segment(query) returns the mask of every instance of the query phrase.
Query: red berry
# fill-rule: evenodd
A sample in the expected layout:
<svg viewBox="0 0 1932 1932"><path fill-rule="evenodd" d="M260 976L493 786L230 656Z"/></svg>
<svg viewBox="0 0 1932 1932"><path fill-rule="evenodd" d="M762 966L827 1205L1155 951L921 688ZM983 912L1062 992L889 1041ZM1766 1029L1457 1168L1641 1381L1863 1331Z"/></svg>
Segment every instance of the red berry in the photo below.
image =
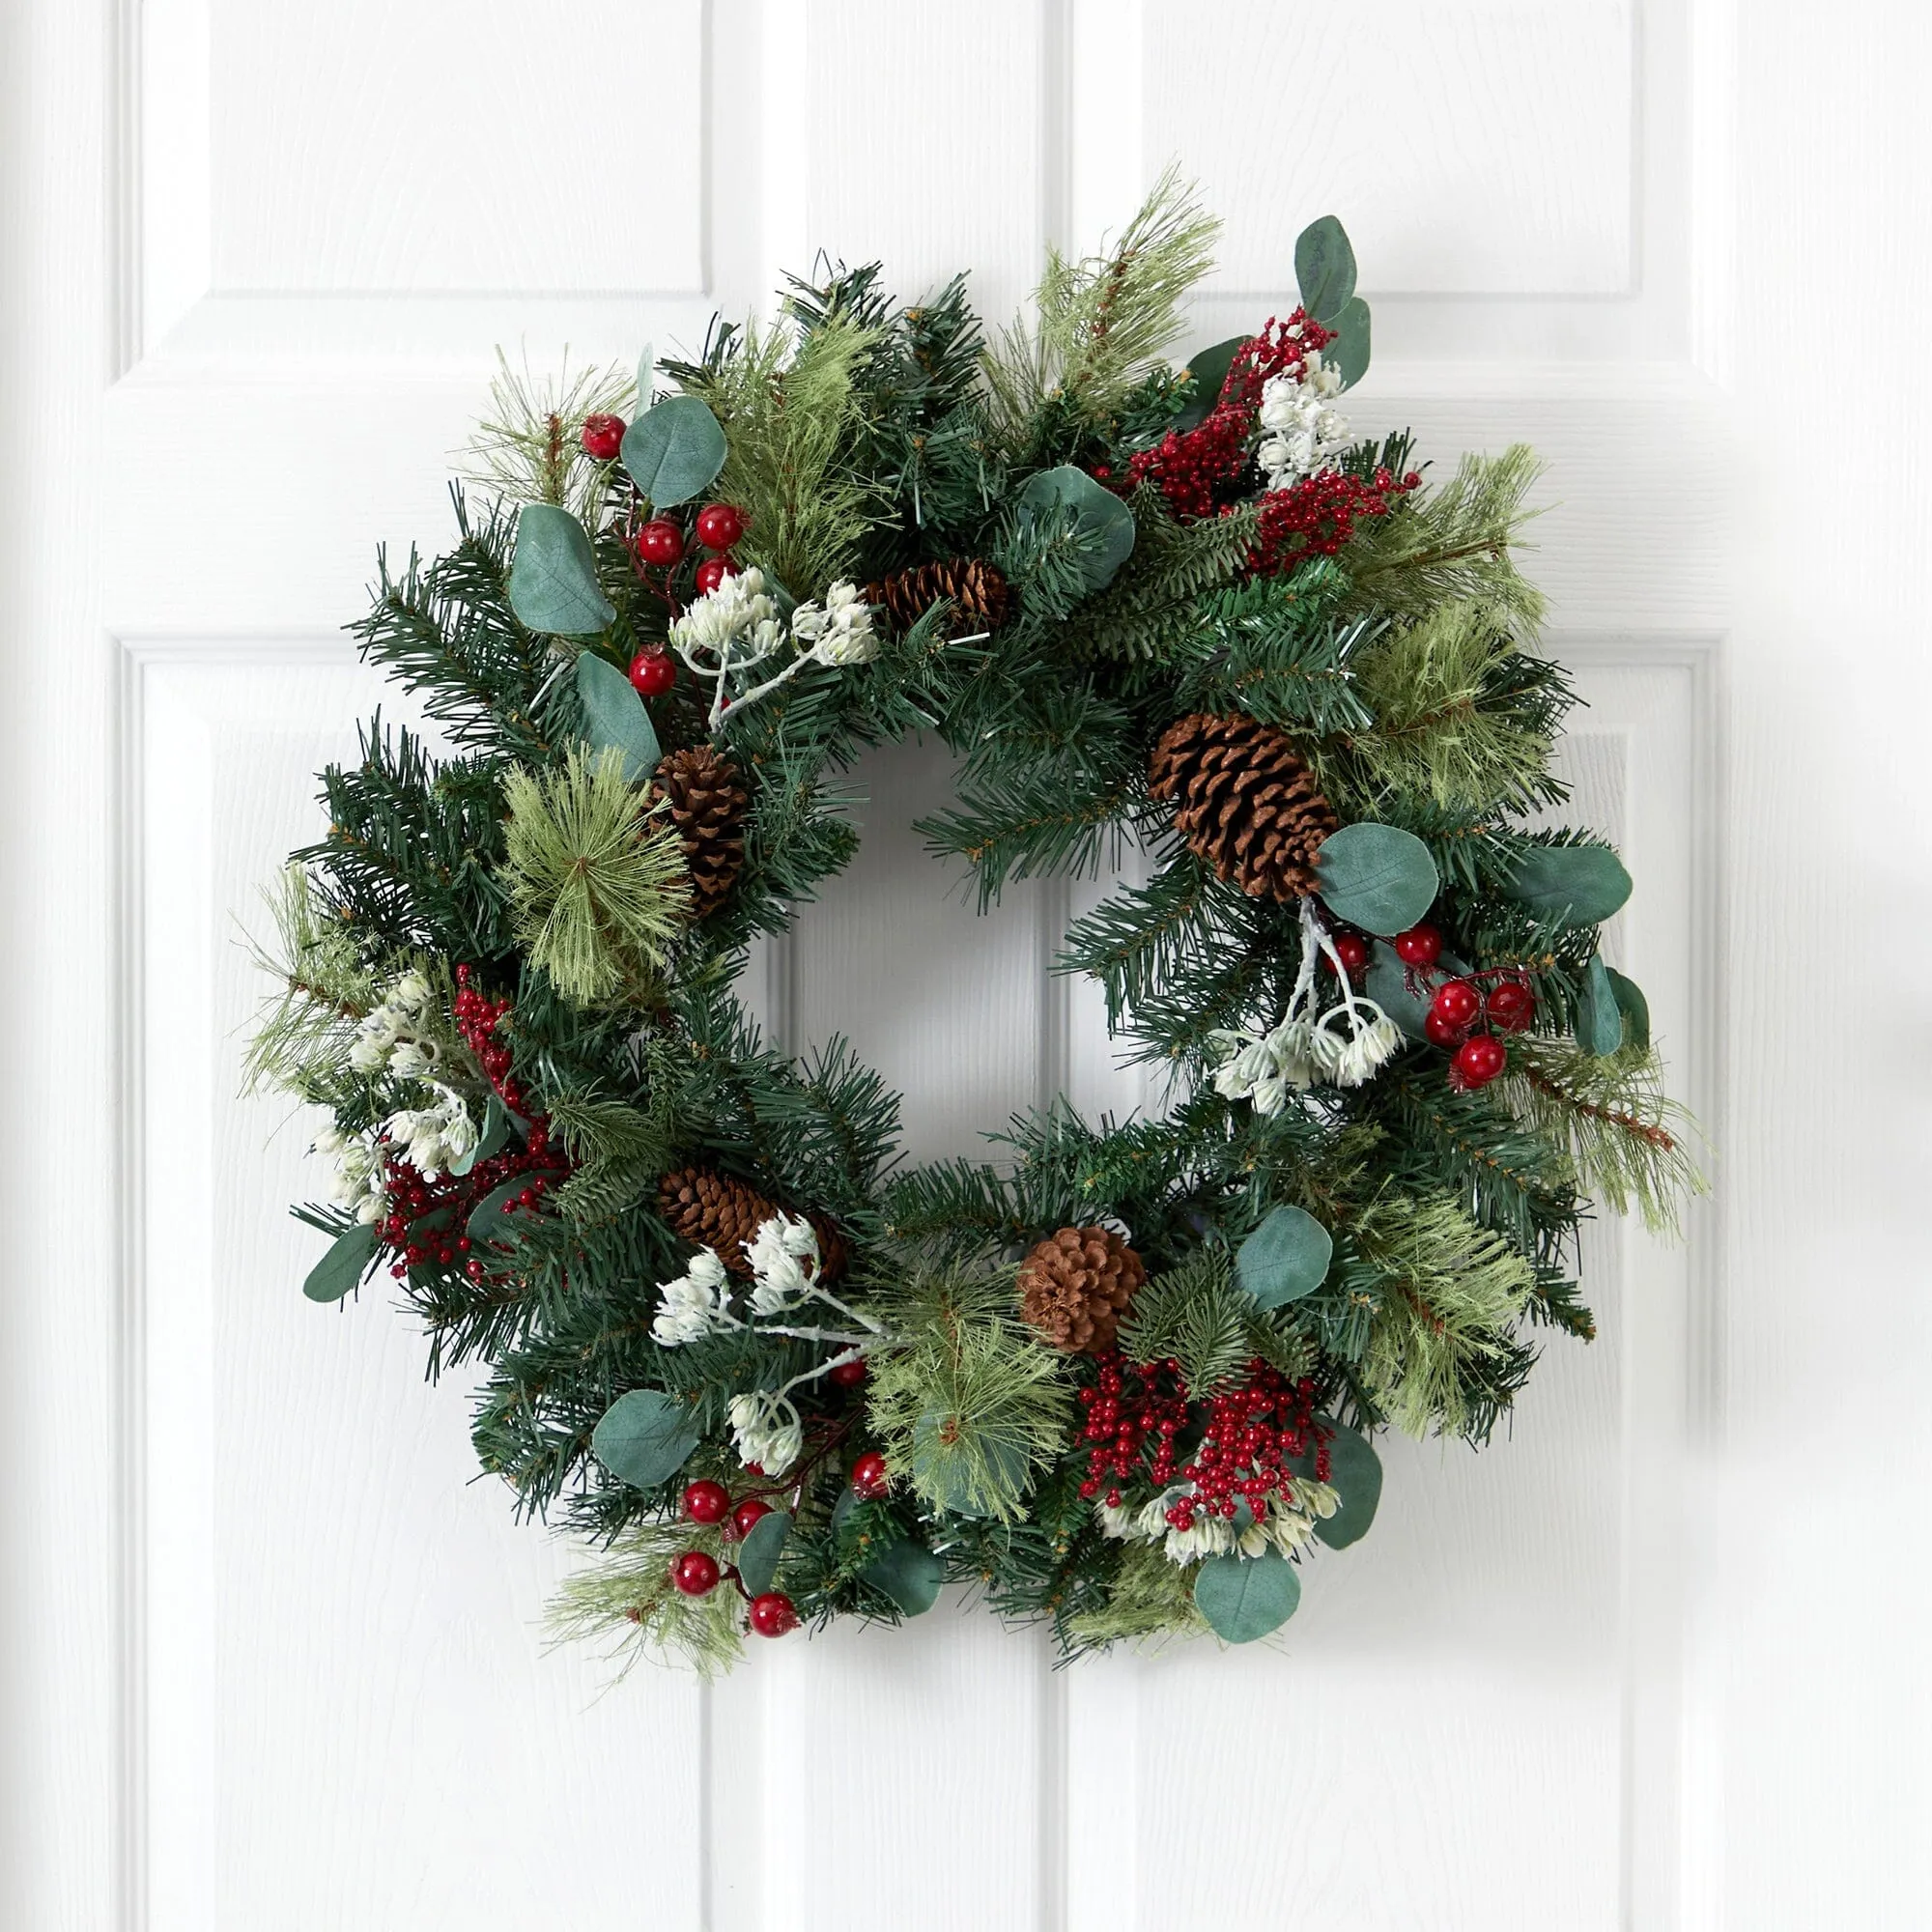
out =
<svg viewBox="0 0 1932 1932"><path fill-rule="evenodd" d="M861 1356L837 1364L828 1373L828 1380L837 1386L844 1388L857 1387L865 1382L869 1373L866 1359Z"/></svg>
<svg viewBox="0 0 1932 1932"><path fill-rule="evenodd" d="M703 1596L716 1586L720 1577L720 1566L712 1556L701 1550L690 1550L678 1557L672 1566L670 1578L678 1591L691 1596Z"/></svg>
<svg viewBox="0 0 1932 1932"><path fill-rule="evenodd" d="M624 421L614 414L600 412L588 415L583 422L581 434L582 446L587 455L600 462L612 460L618 456L626 428Z"/></svg>
<svg viewBox="0 0 1932 1932"><path fill-rule="evenodd" d="M1507 1033L1521 1032L1531 1024L1536 1007L1535 995L1531 987L1522 980L1505 979L1488 990L1485 1006L1486 1020L1492 1029Z"/></svg>
<svg viewBox="0 0 1932 1932"><path fill-rule="evenodd" d="M672 688L676 678L676 666L669 653L662 648L649 647L639 651L631 662L628 674L631 682L640 695L646 697L662 696Z"/></svg>
<svg viewBox="0 0 1932 1932"><path fill-rule="evenodd" d="M751 1628L757 1634L767 1637L780 1637L798 1627L799 1620L793 1602L781 1592L768 1592L752 1599L749 1611Z"/></svg>
<svg viewBox="0 0 1932 1932"><path fill-rule="evenodd" d="M875 1499L885 1494L888 1487L887 1460L881 1452L874 1450L861 1454L852 1467L850 1480L853 1489L863 1499Z"/></svg>
<svg viewBox="0 0 1932 1932"><path fill-rule="evenodd" d="M1370 946L1360 934L1345 931L1334 935L1332 944L1336 952L1350 975L1363 971L1370 959Z"/></svg>
<svg viewBox="0 0 1932 1932"><path fill-rule="evenodd" d="M1464 1027L1448 1021L1433 1009L1425 1017L1424 1030L1428 1038L1436 1045L1446 1048L1457 1044L1465 1031Z"/></svg>
<svg viewBox="0 0 1932 1932"><path fill-rule="evenodd" d="M699 1479L689 1484L683 1492L682 1506L684 1515L692 1520L703 1524L714 1524L723 1520L730 1509L730 1496L723 1484L709 1479Z"/></svg>
<svg viewBox="0 0 1932 1932"><path fill-rule="evenodd" d="M1475 1020L1482 1008L1482 996L1470 981L1461 979L1453 979L1444 982L1435 993L1430 1011L1432 1016L1439 1016L1444 1023L1459 1028L1467 1026Z"/></svg>
<svg viewBox="0 0 1932 1932"><path fill-rule="evenodd" d="M1435 964L1442 951L1442 937L1436 928L1425 923L1416 925L1397 936L1393 943L1398 956L1407 965L1426 968Z"/></svg>
<svg viewBox="0 0 1932 1932"><path fill-rule="evenodd" d="M1452 1063L1452 1073L1457 1084L1464 1088L1472 1089L1486 1085L1503 1071L1506 1062L1506 1052L1501 1042L1488 1034L1479 1034L1470 1037L1457 1050Z"/></svg>
<svg viewBox="0 0 1932 1932"><path fill-rule="evenodd" d="M674 566L682 559L685 550L684 537L678 526L667 518L656 518L646 523L638 530L634 539L634 550L640 562L649 566L667 568Z"/></svg>
<svg viewBox="0 0 1932 1932"><path fill-rule="evenodd" d="M696 589L700 595L711 593L728 577L737 573L739 567L734 559L725 554L707 558L697 565L694 575Z"/></svg>
<svg viewBox="0 0 1932 1932"><path fill-rule="evenodd" d="M730 1520L732 1532L739 1539L744 1538L760 1520L772 1513L770 1505L758 1498L751 1497L742 1501L732 1510Z"/></svg>
<svg viewBox="0 0 1932 1932"><path fill-rule="evenodd" d="M740 509L725 503L714 502L701 509L695 524L696 533L700 544L714 552L728 552L743 536L747 521Z"/></svg>

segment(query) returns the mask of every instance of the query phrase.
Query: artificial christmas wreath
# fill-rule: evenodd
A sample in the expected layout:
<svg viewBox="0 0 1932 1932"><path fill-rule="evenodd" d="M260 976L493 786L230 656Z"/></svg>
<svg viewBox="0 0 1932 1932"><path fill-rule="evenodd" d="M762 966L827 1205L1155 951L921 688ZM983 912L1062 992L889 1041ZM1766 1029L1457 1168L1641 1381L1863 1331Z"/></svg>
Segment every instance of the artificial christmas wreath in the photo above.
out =
<svg viewBox="0 0 1932 1932"><path fill-rule="evenodd" d="M914 308L888 299L873 266L794 284L771 327L715 325L699 357L536 390L504 371L449 554L380 577L360 649L414 693L437 740L377 720L321 783L329 825L273 892L280 986L252 1044L251 1076L327 1110L333 1200L296 1211L330 1239L306 1293L331 1301L384 1270L429 1332L433 1369L478 1364L475 1451L526 1509L583 1532L600 1552L555 1606L559 1627L717 1664L802 1621L904 1619L961 1579L1006 1617L1047 1620L1066 1652L1201 1629L1250 1641L1294 1610L1303 1562L1369 1528L1382 1479L1371 1438L1383 1426L1485 1440L1531 1369L1536 1325L1590 1336L1573 1267L1587 1195L1665 1227L1697 1177L1660 1082L1642 994L1598 950L1631 882L1607 843L1537 823L1566 796L1549 759L1572 689L1534 642L1542 603L1512 558L1535 463L1521 447L1427 482L1404 435L1361 440L1336 405L1368 363L1369 315L1340 223L1322 218L1299 238L1293 312L1175 367L1162 360L1216 230L1170 177L1102 257L1050 261L1032 318L984 342L958 277ZM960 757L956 803L923 827L933 852L971 867L983 905L1014 877L1104 868L1136 840L1148 873L1072 925L1061 965L1100 980L1121 1050L1170 1076L1159 1113L1094 1124L1062 1105L1012 1122L998 1159L901 1168L893 1094L838 1040L798 1061L763 1041L733 991L754 936L779 932L856 844L834 780L863 748L930 731Z"/></svg>

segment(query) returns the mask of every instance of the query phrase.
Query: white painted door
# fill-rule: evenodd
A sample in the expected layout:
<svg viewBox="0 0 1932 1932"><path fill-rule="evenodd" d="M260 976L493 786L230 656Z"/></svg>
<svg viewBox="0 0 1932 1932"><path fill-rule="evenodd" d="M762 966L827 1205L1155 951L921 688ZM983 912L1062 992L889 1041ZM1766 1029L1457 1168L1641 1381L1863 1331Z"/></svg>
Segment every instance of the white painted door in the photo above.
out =
<svg viewBox="0 0 1932 1932"><path fill-rule="evenodd" d="M0 637L6 1287L0 1305L0 1923L11 1932L430 1932L430 1928L1296 1928L1296 1932L1901 1929L1927 1924L1926 1297L1918 980L1927 953L1923 484L1928 27L1909 0L1815 13L1789 0L1378 0L1313 11L1258 0L11 0L0 8ZM308 778L379 696L342 641L378 542L437 544L450 527L441 480L500 344L601 359L697 336L823 247L885 262L907 294L963 264L992 316L1021 298L1046 242L1091 243L1174 155L1229 219L1221 278L1196 320L1208 342L1283 305L1294 230L1333 209L1356 239L1378 337L1360 414L1417 427L1432 457L1530 438L1550 462L1539 570L1590 704L1566 753L1589 819L1622 838L1641 886L1612 943L1651 991L1678 1079L1721 1144L1719 1199L1682 1253L1604 1229L1589 1248L1603 1339L1554 1350L1494 1450L1397 1449L1376 1535L1321 1570L1280 1653L1118 1658L1055 1673L1038 1639L948 1611L896 1634L784 1644L717 1690L647 1673L606 1694L594 1659L543 1651L535 1619L566 1556L470 1479L463 1389L424 1386L416 1339L376 1297L337 1315L300 1299L299 1143L235 1096L237 1036L255 993L232 917L313 818ZM864 858L770 966L766 1011L794 1042L842 1027L904 1092L914 1152L956 1151L1042 1093L1131 1105L1088 1008L1042 973L1069 895L1038 888L976 923L905 828L948 784L929 747L873 760Z"/></svg>

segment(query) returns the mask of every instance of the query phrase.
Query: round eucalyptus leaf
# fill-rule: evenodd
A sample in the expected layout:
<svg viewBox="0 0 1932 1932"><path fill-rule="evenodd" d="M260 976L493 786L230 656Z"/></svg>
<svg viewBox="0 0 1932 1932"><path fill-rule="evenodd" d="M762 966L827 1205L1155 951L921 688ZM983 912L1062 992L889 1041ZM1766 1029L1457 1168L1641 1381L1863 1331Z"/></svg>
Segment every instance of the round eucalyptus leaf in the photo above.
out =
<svg viewBox="0 0 1932 1932"><path fill-rule="evenodd" d="M705 490L722 470L727 452L724 435L713 412L699 397L675 394L647 408L627 430L620 449L621 460L643 497L658 510L684 502Z"/></svg>
<svg viewBox="0 0 1932 1932"><path fill-rule="evenodd" d="M1294 264L1302 308L1325 326L1331 326L1354 295L1358 270L1353 250L1341 221L1331 214L1320 217L1301 232L1294 244Z"/></svg>
<svg viewBox="0 0 1932 1932"><path fill-rule="evenodd" d="M1343 922L1385 937L1405 931L1423 918L1437 895L1439 881L1435 864L1425 842L1408 832L1372 820L1344 826L1324 841L1317 856L1318 893L1332 913Z"/></svg>
<svg viewBox="0 0 1932 1932"><path fill-rule="evenodd" d="M317 1303L338 1301L356 1288L378 1256L380 1242L374 1226L358 1225L338 1236L304 1279L303 1294Z"/></svg>
<svg viewBox="0 0 1932 1932"><path fill-rule="evenodd" d="M891 1546L860 1572L863 1578L889 1598L906 1616L919 1615L930 1609L937 1599L945 1572L941 1559L924 1546L906 1538Z"/></svg>
<svg viewBox="0 0 1932 1932"><path fill-rule="evenodd" d="M1195 385L1193 400L1174 417L1171 427L1179 434L1199 425L1215 406L1236 354L1250 337L1236 336L1198 352L1190 357L1186 366Z"/></svg>
<svg viewBox="0 0 1932 1932"><path fill-rule="evenodd" d="M1532 847L1518 864L1509 888L1510 895L1539 916L1575 927L1597 924L1612 917L1629 900L1633 882L1616 852L1605 844Z"/></svg>
<svg viewBox="0 0 1932 1932"><path fill-rule="evenodd" d="M1340 373L1344 389L1351 387L1366 374L1371 358L1372 335L1370 307L1360 297L1352 297L1332 325L1337 337L1324 353Z"/></svg>
<svg viewBox="0 0 1932 1932"><path fill-rule="evenodd" d="M1575 1013L1575 1037L1585 1053L1601 1057L1614 1054L1622 1043L1624 1019L1607 969L1600 954L1593 954L1585 975L1583 990Z"/></svg>
<svg viewBox="0 0 1932 1932"><path fill-rule="evenodd" d="M643 700L625 673L592 650L583 650L577 659L575 676L586 738L594 750L617 747L624 754L624 779L637 784L655 769L661 755L660 745Z"/></svg>
<svg viewBox="0 0 1932 1932"><path fill-rule="evenodd" d="M529 630L556 636L577 637L599 635L614 618L616 612L601 589L589 537L576 518L556 505L531 502L519 512L517 543L508 582L508 598L519 620Z"/></svg>
<svg viewBox="0 0 1932 1932"><path fill-rule="evenodd" d="M1271 1548L1257 1558L1227 1555L1206 1559L1198 1568L1193 1590L1195 1605L1215 1634L1231 1644L1252 1642L1272 1634L1293 1615L1299 1603L1300 1583L1294 1567Z"/></svg>
<svg viewBox="0 0 1932 1932"><path fill-rule="evenodd" d="M1635 982L1615 969L1605 969L1617 1007L1624 1017L1624 1041L1646 1050L1651 1044L1651 1021L1646 997Z"/></svg>
<svg viewBox="0 0 1932 1932"><path fill-rule="evenodd" d="M592 1432L591 1450L599 1462L619 1480L639 1489L655 1488L679 1471L700 1438L688 1406L658 1390L633 1390L622 1396L606 1410Z"/></svg>
<svg viewBox="0 0 1932 1932"><path fill-rule="evenodd" d="M488 1102L484 1121L477 1139L468 1152L449 1163L446 1171L453 1176L461 1177L470 1172L478 1160L488 1158L500 1151L509 1135L509 1116L499 1096L493 1092Z"/></svg>
<svg viewBox="0 0 1932 1932"><path fill-rule="evenodd" d="M1131 511L1122 499L1077 466L1065 465L1035 474L1018 493L1019 500L1039 509L1061 504L1072 510L1078 529L1090 547L1082 564L1088 589L1098 590L1108 584L1133 551L1136 531Z"/></svg>
<svg viewBox="0 0 1932 1932"><path fill-rule="evenodd" d="M487 1194L470 1211L465 1231L472 1244L494 1240L513 1238L515 1231L510 1224L511 1206L529 1184L527 1175L514 1177Z"/></svg>
<svg viewBox="0 0 1932 1932"><path fill-rule="evenodd" d="M772 1589L777 1568L793 1524L793 1519L788 1513L774 1510L759 1519L742 1542L737 1558L737 1566L744 1588L755 1597Z"/></svg>
<svg viewBox="0 0 1932 1932"><path fill-rule="evenodd" d="M650 405L655 373L655 356L654 342L647 339L639 352L637 363L636 380L638 406L640 411L647 410Z"/></svg>
<svg viewBox="0 0 1932 1932"><path fill-rule="evenodd" d="M1333 1245L1329 1233L1313 1215L1290 1204L1275 1207L1236 1252L1236 1280L1262 1309L1273 1309L1305 1296L1321 1286L1332 1261Z"/></svg>
<svg viewBox="0 0 1932 1932"><path fill-rule="evenodd" d="M1328 1445L1330 1466L1329 1483L1341 1499L1335 1516L1316 1520L1316 1535L1331 1548L1344 1548L1358 1540L1372 1525L1381 1493L1383 1474L1379 1460L1371 1443L1356 1431L1329 1424L1336 1430Z"/></svg>

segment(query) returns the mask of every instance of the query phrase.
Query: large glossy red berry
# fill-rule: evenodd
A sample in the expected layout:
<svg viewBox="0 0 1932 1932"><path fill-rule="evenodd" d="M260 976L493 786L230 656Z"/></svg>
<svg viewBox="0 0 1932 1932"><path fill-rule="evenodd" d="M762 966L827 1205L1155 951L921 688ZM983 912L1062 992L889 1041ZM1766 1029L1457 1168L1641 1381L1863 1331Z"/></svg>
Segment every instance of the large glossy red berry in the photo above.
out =
<svg viewBox="0 0 1932 1932"><path fill-rule="evenodd" d="M669 653L662 648L646 648L637 653L629 668L629 679L641 696L650 697L661 696L671 689L676 680L676 666Z"/></svg>
<svg viewBox="0 0 1932 1932"><path fill-rule="evenodd" d="M728 577L737 573L739 567L734 559L726 555L707 557L696 566L693 577L699 595L711 593Z"/></svg>
<svg viewBox="0 0 1932 1932"><path fill-rule="evenodd" d="M1524 980L1506 978L1488 990L1485 1003L1485 1014L1488 1024L1494 1030L1507 1033L1522 1032L1532 1023L1537 1003L1533 990Z"/></svg>
<svg viewBox="0 0 1932 1932"><path fill-rule="evenodd" d="M1427 967L1435 964L1442 951L1442 939L1438 929L1425 923L1414 926L1397 936L1393 943L1397 954L1406 964L1416 967Z"/></svg>
<svg viewBox="0 0 1932 1932"><path fill-rule="evenodd" d="M761 1499L751 1497L743 1500L731 1511L730 1525L733 1535L742 1540L761 1519L772 1513L772 1506Z"/></svg>
<svg viewBox="0 0 1932 1932"><path fill-rule="evenodd" d="M1451 1064L1457 1084L1469 1090L1483 1086L1501 1074L1506 1064L1506 1051L1501 1041L1487 1033L1470 1037L1457 1051Z"/></svg>
<svg viewBox="0 0 1932 1932"><path fill-rule="evenodd" d="M881 1452L874 1450L862 1454L853 1464L850 1477L852 1488L862 1498L875 1499L886 1494L889 1482L887 1460Z"/></svg>
<svg viewBox="0 0 1932 1932"><path fill-rule="evenodd" d="M781 1636L796 1629L800 1621L790 1597L781 1592L767 1592L753 1599L749 1608L751 1629L760 1636L771 1637Z"/></svg>
<svg viewBox="0 0 1932 1932"><path fill-rule="evenodd" d="M1370 948L1366 939L1354 932L1345 931L1334 935L1332 943L1336 953L1350 974L1360 973L1367 965L1370 958Z"/></svg>
<svg viewBox="0 0 1932 1932"><path fill-rule="evenodd" d="M1432 1016L1438 1016L1446 1024L1459 1028L1469 1026L1482 1009L1482 995L1469 980L1462 979L1453 979L1444 982L1435 993L1430 1010Z"/></svg>
<svg viewBox="0 0 1932 1932"><path fill-rule="evenodd" d="M850 1360L838 1363L828 1371L828 1380L837 1386L843 1388L857 1387L866 1381L869 1373L867 1363L862 1355Z"/></svg>
<svg viewBox="0 0 1932 1932"><path fill-rule="evenodd" d="M656 518L647 522L638 530L634 539L634 550L640 562L651 567L668 568L678 564L685 553L684 536L676 523L665 518Z"/></svg>
<svg viewBox="0 0 1932 1932"><path fill-rule="evenodd" d="M612 460L618 456L626 429L625 421L613 414L600 412L588 415L583 422L581 434L581 441L584 452L599 462Z"/></svg>
<svg viewBox="0 0 1932 1932"><path fill-rule="evenodd" d="M689 1484L683 1492L682 1502L683 1513L691 1520L703 1524L714 1524L722 1521L730 1510L730 1496L724 1484L708 1479L699 1479Z"/></svg>
<svg viewBox="0 0 1932 1932"><path fill-rule="evenodd" d="M681 1554L672 1565L671 1578L678 1591L691 1596L703 1596L717 1585L721 1575L719 1563L705 1551L692 1550Z"/></svg>
<svg viewBox="0 0 1932 1932"><path fill-rule="evenodd" d="M743 536L747 521L739 509L729 504L715 502L702 507L694 526L698 542L712 552L728 552Z"/></svg>
<svg viewBox="0 0 1932 1932"><path fill-rule="evenodd" d="M1424 1031L1428 1038L1435 1045L1446 1048L1456 1045L1463 1037L1467 1027L1449 1021L1433 1009L1425 1015Z"/></svg>

